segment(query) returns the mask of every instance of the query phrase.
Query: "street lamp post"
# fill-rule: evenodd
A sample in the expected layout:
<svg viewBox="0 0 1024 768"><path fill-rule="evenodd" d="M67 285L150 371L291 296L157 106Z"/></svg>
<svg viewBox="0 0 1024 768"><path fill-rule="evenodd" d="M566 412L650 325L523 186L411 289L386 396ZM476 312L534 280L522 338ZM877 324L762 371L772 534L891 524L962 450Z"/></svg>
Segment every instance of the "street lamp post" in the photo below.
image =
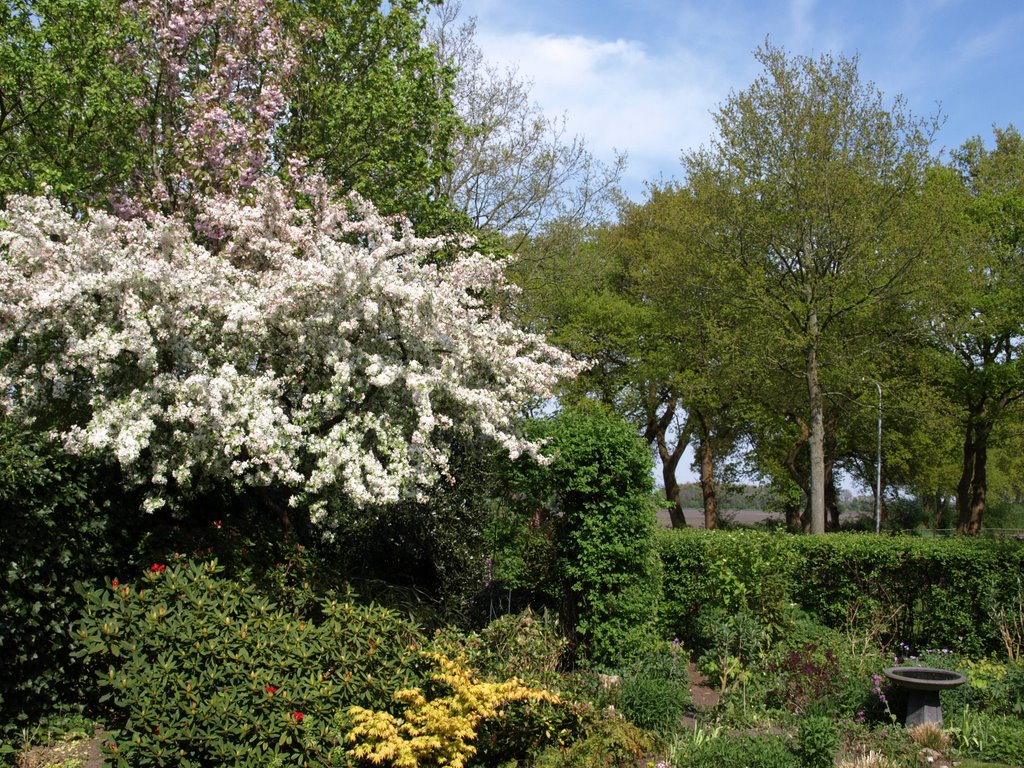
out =
<svg viewBox="0 0 1024 768"><path fill-rule="evenodd" d="M878 392L877 444L876 469L876 485L875 524L876 534L880 534L882 491L881 483L882 471L882 389L880 383L873 379L869 379L876 385Z"/></svg>

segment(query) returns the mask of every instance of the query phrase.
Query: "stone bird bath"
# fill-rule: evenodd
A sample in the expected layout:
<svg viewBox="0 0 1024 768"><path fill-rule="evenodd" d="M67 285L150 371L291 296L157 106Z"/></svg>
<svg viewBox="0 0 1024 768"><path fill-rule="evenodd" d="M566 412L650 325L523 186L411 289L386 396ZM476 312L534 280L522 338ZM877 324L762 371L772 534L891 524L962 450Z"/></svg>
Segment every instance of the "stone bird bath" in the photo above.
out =
<svg viewBox="0 0 1024 768"><path fill-rule="evenodd" d="M909 727L926 723L934 723L941 727L943 722L939 693L942 689L955 687L966 682L966 677L960 673L941 669L922 667L892 667L884 670L884 675L898 686L908 690L909 694L907 708L906 725Z"/></svg>

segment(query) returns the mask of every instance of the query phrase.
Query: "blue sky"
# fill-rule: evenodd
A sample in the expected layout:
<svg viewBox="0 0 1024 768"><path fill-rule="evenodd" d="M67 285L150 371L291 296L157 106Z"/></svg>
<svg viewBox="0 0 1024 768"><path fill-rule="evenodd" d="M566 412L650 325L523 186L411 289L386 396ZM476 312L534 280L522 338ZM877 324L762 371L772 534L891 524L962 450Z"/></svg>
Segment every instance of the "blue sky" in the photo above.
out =
<svg viewBox="0 0 1024 768"><path fill-rule="evenodd" d="M734 0L707 2L682 0L463 0L461 18L477 17L477 42L490 62L517 66L523 76L532 81L534 97L550 115L566 114L571 132L585 136L594 155L609 159L615 149L627 152L630 159L623 185L633 200L643 199L644 182L678 178L680 152L705 144L714 132L710 114L732 91L745 89L761 71L752 53L767 40L795 54L859 55L861 79L872 81L890 100L901 93L914 115L931 116L940 111L946 120L936 137L935 151L953 149L975 134L991 141L992 125L1024 127L1024 0Z"/></svg>

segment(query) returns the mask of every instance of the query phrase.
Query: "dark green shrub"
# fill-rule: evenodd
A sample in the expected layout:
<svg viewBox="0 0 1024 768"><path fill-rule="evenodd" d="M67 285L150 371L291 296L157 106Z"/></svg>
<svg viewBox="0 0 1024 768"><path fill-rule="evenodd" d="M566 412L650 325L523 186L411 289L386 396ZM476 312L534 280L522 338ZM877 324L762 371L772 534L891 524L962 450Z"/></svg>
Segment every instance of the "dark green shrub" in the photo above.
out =
<svg viewBox="0 0 1024 768"><path fill-rule="evenodd" d="M745 610L730 615L725 610L704 610L699 616L699 637L703 651L696 662L698 668L723 695L738 682L748 676L745 673L759 657L765 641L765 633L757 619Z"/></svg>
<svg viewBox="0 0 1024 768"><path fill-rule="evenodd" d="M480 631L479 636L484 648L488 651L488 657L481 671L497 679L516 677L530 684L543 685L555 682L563 654L567 646L567 640L559 631L555 617L547 612L537 615L529 608L518 614L509 614L493 621Z"/></svg>
<svg viewBox="0 0 1024 768"><path fill-rule="evenodd" d="M557 557L554 520L536 514L537 510L517 503L510 506L498 506L489 517L484 532L486 545L491 556L485 559L485 577L483 593L477 598L490 617L501 612L516 612L520 607L519 602L524 600L532 605L548 604L555 605L560 591L556 569Z"/></svg>
<svg viewBox="0 0 1024 768"><path fill-rule="evenodd" d="M689 683L689 654L680 641L676 640L670 643L663 642L646 652L624 670L624 677L639 677L644 676L655 679L663 679L671 681L681 686L688 687Z"/></svg>
<svg viewBox="0 0 1024 768"><path fill-rule="evenodd" d="M698 648L706 641L699 634L707 623L700 615L710 610L723 610L730 615L742 611L755 616L769 643L786 633L792 624L788 607L790 585L797 576L797 560L795 550L784 545L787 537L747 531L702 531L673 529L658 532L657 543L664 574L664 595L661 607L661 630L663 635L679 637L687 646Z"/></svg>
<svg viewBox="0 0 1024 768"><path fill-rule="evenodd" d="M817 715L803 717L799 724L797 752L800 758L802 768L833 768L835 761L835 755L840 743L839 731L833 718Z"/></svg>
<svg viewBox="0 0 1024 768"><path fill-rule="evenodd" d="M469 627L470 601L479 594L486 577L486 541L483 532L493 511L491 497L497 482L498 453L490 445L465 437L460 438L453 447L448 470L459 482L436 484L426 501L407 500L375 509L371 512L351 506L342 496L334 502L329 515L337 524L337 534L332 544L317 544L317 548L360 593L403 611L415 610L415 615L430 627L451 623ZM405 598L415 594L415 602Z"/></svg>
<svg viewBox="0 0 1024 768"><path fill-rule="evenodd" d="M479 726L476 743L477 751L472 765L484 766L533 765L537 754L550 744L570 744L577 740L586 730L587 721L591 715L589 705L572 701L565 696L559 704L523 701L508 703L497 717L485 719Z"/></svg>
<svg viewBox="0 0 1024 768"><path fill-rule="evenodd" d="M549 420L532 423L532 437L546 439L552 462L542 467L523 459L514 468L513 488L519 504L532 515L551 520L562 609L560 615L578 655L606 667L620 667L653 645L660 587L657 558L653 546L655 519L651 498L652 482L650 454L631 426L604 410L592 408L564 412Z"/></svg>
<svg viewBox="0 0 1024 768"><path fill-rule="evenodd" d="M514 677L536 687L559 687L563 680L559 672L563 654L567 646L567 639L560 633L556 617L546 611L539 614L528 608L522 612L499 617L477 632L464 632L452 627L436 630L432 640L434 647L451 656L464 656L468 665L476 670L485 680L502 681Z"/></svg>
<svg viewBox="0 0 1024 768"><path fill-rule="evenodd" d="M856 690L850 686L850 671L845 668L841 656L845 640L835 631L802 619L797 625L799 629L776 646L764 667L767 687L766 703L769 707L783 709L796 713L827 710L846 713L852 710L852 705L859 703Z"/></svg>
<svg viewBox="0 0 1024 768"><path fill-rule="evenodd" d="M979 656L998 649L997 630L979 597L989 594L989 589L1003 590L1010 575L1020 573L1024 560L1024 549L1019 542L961 537L950 539L924 539L913 537L876 537L852 534L826 537L798 537L795 542L806 561L804 576L794 589L794 600L832 626L842 626L849 616L851 606L874 602L883 614L894 616L889 642L902 641L915 648L954 649L965 655Z"/></svg>
<svg viewBox="0 0 1024 768"><path fill-rule="evenodd" d="M1024 661L1007 665L1006 674L992 683L990 699L992 704L989 709L995 713L1009 715L1024 719Z"/></svg>
<svg viewBox="0 0 1024 768"><path fill-rule="evenodd" d="M616 706L629 721L644 729L662 734L668 734L678 726L680 721L692 704L689 686L688 665L688 655L679 642L662 644L642 656L622 672L617 690Z"/></svg>
<svg viewBox="0 0 1024 768"><path fill-rule="evenodd" d="M643 729L664 734L668 733L675 729L690 705L691 700L688 689L671 680L646 676L624 678L619 695L619 705L623 715L631 722Z"/></svg>
<svg viewBox="0 0 1024 768"><path fill-rule="evenodd" d="M295 601L308 609L305 616L286 611L247 582L223 578L216 563L183 562L178 564L155 564L132 585L113 580L102 588L82 591L86 604L82 619L73 627L80 654L92 669L110 707L114 728L106 750L115 766L268 765L278 760L290 765L304 765L328 736L334 713L352 704L381 710L390 702L393 691L412 682L412 661L422 640L415 626L389 610L328 597L314 603Z"/></svg>
<svg viewBox="0 0 1024 768"><path fill-rule="evenodd" d="M81 667L72 656L72 643L68 629L82 602L73 586L80 578L99 580L109 569L134 560L138 547L140 520L123 509L131 507L117 489L117 478L107 466L67 456L41 434L19 429L5 420L0 420L0 743L14 736L18 730L59 711L75 711L89 695Z"/></svg>
<svg viewBox="0 0 1024 768"><path fill-rule="evenodd" d="M688 768L764 768L801 768L801 764L782 738L773 736L723 735L695 744L687 749L683 764Z"/></svg>

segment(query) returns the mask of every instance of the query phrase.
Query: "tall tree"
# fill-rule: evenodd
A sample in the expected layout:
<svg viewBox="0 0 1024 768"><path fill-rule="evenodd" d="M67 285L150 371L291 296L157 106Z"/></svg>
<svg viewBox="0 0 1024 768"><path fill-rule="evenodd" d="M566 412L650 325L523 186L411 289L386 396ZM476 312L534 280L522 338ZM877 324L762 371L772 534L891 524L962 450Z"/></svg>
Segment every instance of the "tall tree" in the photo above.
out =
<svg viewBox="0 0 1024 768"><path fill-rule="evenodd" d="M442 64L454 72L452 98L459 121L451 139L450 165L437 182L437 197L451 201L477 231L502 234L509 238L508 249L518 251L549 222L570 223L582 227L603 222L612 212L625 159L620 155L608 166L592 155L583 136L569 134L565 117L548 116L532 96L530 83L514 68L502 68L487 61L476 42L476 19L460 20L461 4L454 0L439 3L426 35Z"/></svg>
<svg viewBox="0 0 1024 768"><path fill-rule="evenodd" d="M531 265L524 273L532 315L551 329L551 337L590 365L574 383L568 396L598 398L631 421L658 455L673 526L685 525L677 472L687 446L696 441L706 527L716 528L718 487L723 477L724 458L737 438L742 390L737 342L742 324L736 318L741 308L730 302L729 280L701 243L703 222L688 190L671 186L651 188L648 202L622 207L619 220L585 241L559 240L560 250L552 248L550 259Z"/></svg>
<svg viewBox="0 0 1024 768"><path fill-rule="evenodd" d="M661 377L662 386L671 391L679 408L685 410L688 430L680 435L693 441L702 495L705 528L718 527L718 493L725 477L726 459L740 436L746 384L750 380L743 362L744 309L729 286L735 281L729 272L735 266L717 258L707 241L714 237L713 222L699 206L691 190L674 184L651 188L648 202L625 210L620 218L618 247L629 277L624 289L631 300L646 308L651 317L642 333L648 340L645 352ZM675 469L687 442L680 440L675 443L671 464L666 463L666 495L678 505Z"/></svg>
<svg viewBox="0 0 1024 768"><path fill-rule="evenodd" d="M801 376L805 393L803 412L808 429L810 531L825 531L827 401L825 382L830 368L841 366L844 358L880 351L892 339L883 331L879 318L907 297L924 247L913 224L920 208L917 195L928 163L929 125L909 114L900 98L888 107L881 92L860 80L856 59L791 56L768 44L756 54L765 71L748 89L732 95L715 114L717 133L710 146L684 156L684 167L699 202L718 221L712 245L720 258L736 263L744 279L735 288L762 319L748 330L764 353L760 364Z"/></svg>
<svg viewBox="0 0 1024 768"><path fill-rule="evenodd" d="M292 157L303 158L345 190L357 191L384 212L408 215L423 234L465 229L462 220L454 216L438 184L451 168L452 155L449 148L459 121L452 100L453 70L438 60L435 50L423 41L428 13L435 0L289 0L282 4L282 16L296 52L295 74L284 83L288 106L277 136L279 166Z"/></svg>
<svg viewBox="0 0 1024 768"><path fill-rule="evenodd" d="M511 266L515 279L525 288L521 300L523 317L546 331L551 340L587 364L587 368L562 395L567 401L585 398L600 400L630 421L658 454L673 526L685 526L675 472L692 435L692 423L686 418L674 366L682 358L666 336L656 329L659 317L652 304L638 300L630 269L637 238L644 230L645 207L634 208L630 222L587 231L565 221L549 227L530 243L531 252L542 248L544 257Z"/></svg>
<svg viewBox="0 0 1024 768"><path fill-rule="evenodd" d="M957 488L959 533L973 533L980 531L988 489L988 453L995 428L1024 396L1024 172L1024 140L1014 127L995 131L995 148L987 149L979 136L967 142L954 154L952 167L960 179L959 208L950 212L951 217L959 213L957 238L952 241L947 288L943 296L943 312L932 328L941 347L949 352L949 395L961 405L963 435L961 472Z"/></svg>
<svg viewBox="0 0 1024 768"><path fill-rule="evenodd" d="M126 49L133 31L117 0L8 0L0 9L0 206L9 192L41 193L45 187L62 199L84 205L127 183L140 156L134 105L144 95L144 74L121 66L112 52Z"/></svg>

